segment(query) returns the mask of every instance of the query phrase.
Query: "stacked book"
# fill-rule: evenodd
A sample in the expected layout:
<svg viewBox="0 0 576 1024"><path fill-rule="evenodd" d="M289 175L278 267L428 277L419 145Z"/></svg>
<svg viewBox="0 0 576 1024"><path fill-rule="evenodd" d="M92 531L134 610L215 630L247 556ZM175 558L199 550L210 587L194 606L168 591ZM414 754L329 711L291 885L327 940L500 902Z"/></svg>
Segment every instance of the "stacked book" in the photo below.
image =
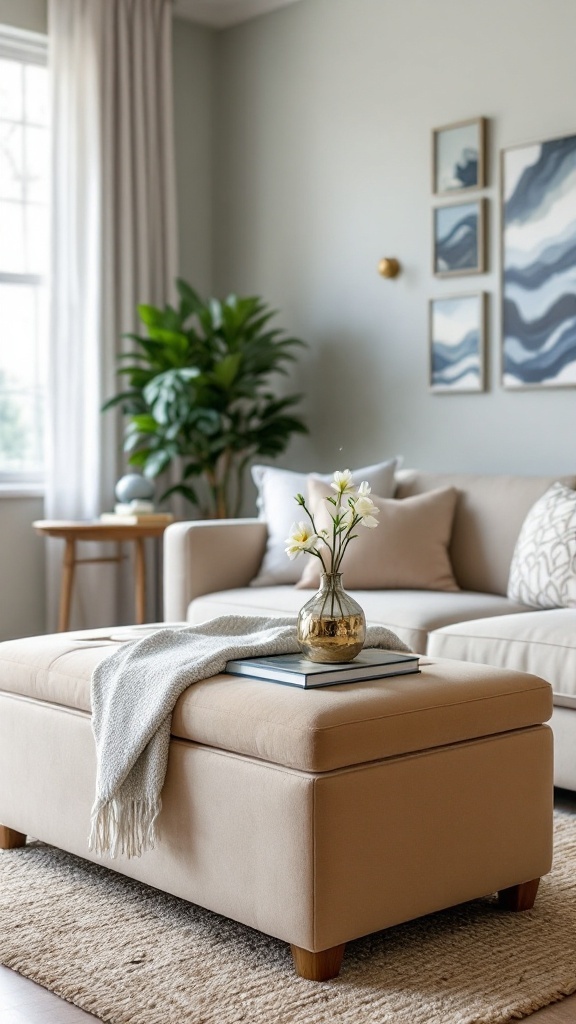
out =
<svg viewBox="0 0 576 1024"><path fill-rule="evenodd" d="M107 522L115 525L136 526L167 526L175 520L171 512L156 512L152 502L130 502L125 505L121 504L115 505L114 512L102 512L100 516L100 522Z"/></svg>
<svg viewBox="0 0 576 1024"><path fill-rule="evenodd" d="M373 648L363 649L353 662L324 664L314 663L299 654L293 654L236 659L226 662L226 672L304 688L311 688L350 683L404 674L419 672L419 656Z"/></svg>

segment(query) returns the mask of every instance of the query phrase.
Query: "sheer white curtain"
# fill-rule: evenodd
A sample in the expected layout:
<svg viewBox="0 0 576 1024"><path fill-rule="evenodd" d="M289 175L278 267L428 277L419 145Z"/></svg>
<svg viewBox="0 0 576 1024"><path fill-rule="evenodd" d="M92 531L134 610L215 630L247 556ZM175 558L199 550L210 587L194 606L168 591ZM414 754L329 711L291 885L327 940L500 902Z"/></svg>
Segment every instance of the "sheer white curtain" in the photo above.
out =
<svg viewBox="0 0 576 1024"><path fill-rule="evenodd" d="M128 344L120 336L137 328L137 303L163 304L170 298L176 275L176 225L172 98L172 0L49 0L49 28L53 140L52 301L49 370L49 457L45 513L51 519L90 519L113 507L115 482L126 468L122 455L120 416L114 412L101 413L101 404L119 389L116 354ZM105 625L122 621L120 577L116 566L84 566L76 575L72 626ZM55 628L62 549L52 540L48 560L48 628ZM100 546L82 556L104 554Z"/></svg>

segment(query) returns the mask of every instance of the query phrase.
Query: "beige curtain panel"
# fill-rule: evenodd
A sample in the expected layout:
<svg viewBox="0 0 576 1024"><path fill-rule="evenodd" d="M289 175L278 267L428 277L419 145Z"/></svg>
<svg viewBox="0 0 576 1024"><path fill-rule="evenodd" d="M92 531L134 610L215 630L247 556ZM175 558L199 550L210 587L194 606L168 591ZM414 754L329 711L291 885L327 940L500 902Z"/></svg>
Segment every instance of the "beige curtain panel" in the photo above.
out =
<svg viewBox="0 0 576 1024"><path fill-rule="evenodd" d="M116 355L126 342L121 334L137 329L137 303L163 304L170 299L176 272L176 215L172 97L172 5L170 0L49 0L49 30L53 137L52 280L48 428L49 463L45 513L48 518L89 519L112 507L115 481L123 473L119 416L100 413L102 402L117 390ZM119 569L94 565L83 567L76 582L73 626L109 624L122 621L122 591L130 604L129 589L120 582ZM49 629L55 628L61 549L53 540L48 559Z"/></svg>

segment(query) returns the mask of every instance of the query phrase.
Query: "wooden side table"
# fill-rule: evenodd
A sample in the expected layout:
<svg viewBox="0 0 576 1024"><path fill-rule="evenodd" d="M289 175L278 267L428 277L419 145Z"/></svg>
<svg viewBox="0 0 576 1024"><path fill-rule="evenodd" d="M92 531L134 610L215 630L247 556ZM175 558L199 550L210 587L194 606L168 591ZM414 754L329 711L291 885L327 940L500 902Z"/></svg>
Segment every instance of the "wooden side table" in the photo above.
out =
<svg viewBox="0 0 576 1024"><path fill-rule="evenodd" d="M78 558L76 552L77 541L114 542L133 542L135 547L134 557L136 623L145 623L145 603L146 583L144 539L161 537L169 523L155 524L115 524L93 521L37 520L32 525L36 531L45 535L65 539L59 611L58 631L67 631L69 627L71 602L75 570L78 564L101 562L120 562L123 557L119 554L115 556L96 558Z"/></svg>

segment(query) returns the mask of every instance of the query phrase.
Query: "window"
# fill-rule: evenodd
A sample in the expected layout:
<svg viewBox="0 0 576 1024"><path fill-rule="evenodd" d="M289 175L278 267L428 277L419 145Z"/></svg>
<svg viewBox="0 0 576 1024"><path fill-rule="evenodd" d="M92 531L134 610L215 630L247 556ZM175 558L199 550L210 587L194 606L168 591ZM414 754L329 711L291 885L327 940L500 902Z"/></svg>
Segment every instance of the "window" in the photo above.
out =
<svg viewBox="0 0 576 1024"><path fill-rule="evenodd" d="M41 481L43 468L44 404L48 318L49 198L48 91L47 46L45 37L0 26L0 485Z"/></svg>

